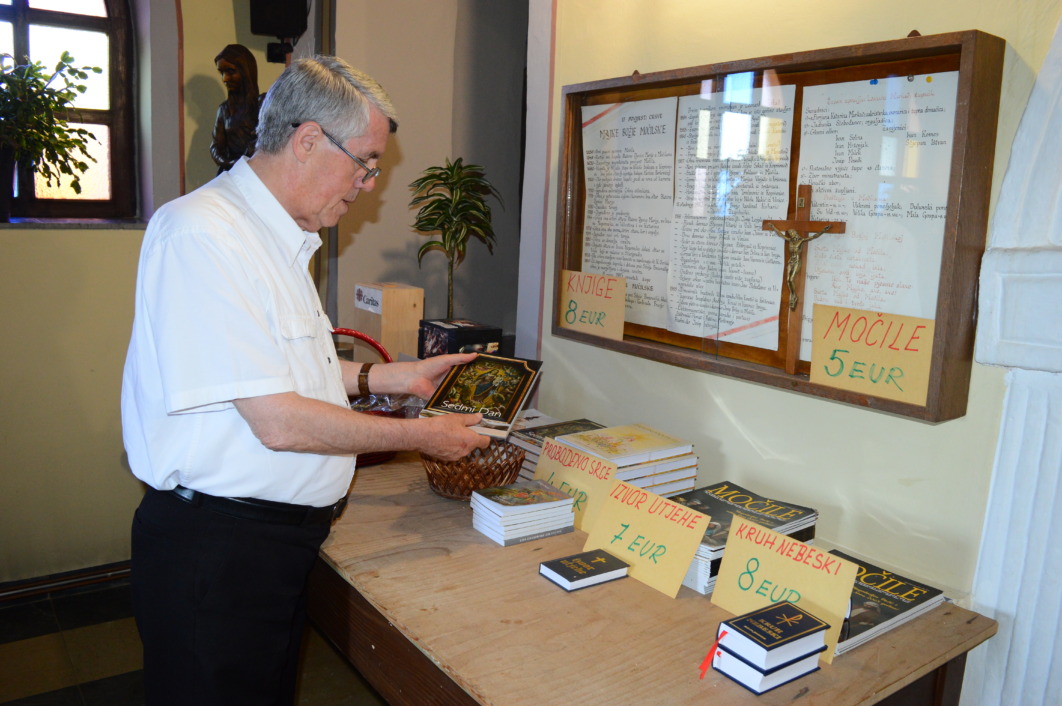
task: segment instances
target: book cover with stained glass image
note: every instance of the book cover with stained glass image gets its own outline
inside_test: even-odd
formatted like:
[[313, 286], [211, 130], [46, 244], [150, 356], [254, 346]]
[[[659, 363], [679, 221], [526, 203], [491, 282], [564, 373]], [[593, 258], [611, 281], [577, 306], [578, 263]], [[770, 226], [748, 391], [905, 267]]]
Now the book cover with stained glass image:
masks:
[[431, 416], [443, 414], [483, 414], [483, 421], [473, 428], [479, 433], [504, 439], [531, 395], [542, 365], [541, 361], [480, 354], [473, 361], [453, 367], [424, 407], [421, 416]]

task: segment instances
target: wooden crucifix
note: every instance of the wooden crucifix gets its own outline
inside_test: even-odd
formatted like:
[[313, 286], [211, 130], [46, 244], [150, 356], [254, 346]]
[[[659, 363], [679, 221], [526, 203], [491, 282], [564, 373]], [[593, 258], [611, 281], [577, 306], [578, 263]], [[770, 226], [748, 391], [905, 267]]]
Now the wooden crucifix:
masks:
[[763, 220], [762, 230], [772, 230], [787, 243], [786, 279], [789, 298], [789, 319], [787, 329], [788, 333], [786, 346], [786, 371], [791, 374], [795, 373], [799, 350], [802, 319], [802, 312], [797, 311], [797, 306], [804, 289], [804, 272], [807, 256], [806, 244], [824, 234], [843, 234], [845, 230], [845, 222], [819, 221], [810, 221], [812, 186], [808, 185], [799, 185], [797, 189], [797, 206], [794, 220]]

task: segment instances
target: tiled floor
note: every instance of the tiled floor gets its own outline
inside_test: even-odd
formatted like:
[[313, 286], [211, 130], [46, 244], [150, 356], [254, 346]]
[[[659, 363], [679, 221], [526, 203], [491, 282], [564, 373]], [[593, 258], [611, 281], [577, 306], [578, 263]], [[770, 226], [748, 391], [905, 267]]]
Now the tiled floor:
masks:
[[[119, 581], [106, 585], [0, 605], [0, 706], [139, 706], [144, 703], [141, 667], [141, 648], [131, 611], [128, 581]], [[297, 701], [298, 706], [379, 706], [385, 703], [314, 629], [306, 630]]]

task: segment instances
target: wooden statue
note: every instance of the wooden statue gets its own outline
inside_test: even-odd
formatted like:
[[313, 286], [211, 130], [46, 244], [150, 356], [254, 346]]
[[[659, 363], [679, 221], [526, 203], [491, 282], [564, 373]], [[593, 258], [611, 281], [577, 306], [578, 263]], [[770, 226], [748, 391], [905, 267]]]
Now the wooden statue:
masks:
[[229, 44], [215, 58], [216, 67], [228, 92], [228, 98], [219, 105], [212, 134], [211, 155], [218, 166], [218, 173], [228, 170], [244, 155], [250, 156], [254, 153], [257, 135], [258, 115], [263, 96], [259, 92], [257, 76], [257, 63], [252, 53], [241, 44]]

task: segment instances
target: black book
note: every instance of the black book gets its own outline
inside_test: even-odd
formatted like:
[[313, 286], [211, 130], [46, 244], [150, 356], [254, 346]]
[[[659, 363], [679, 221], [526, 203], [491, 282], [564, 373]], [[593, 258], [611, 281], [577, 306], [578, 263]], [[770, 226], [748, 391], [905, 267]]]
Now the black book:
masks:
[[943, 592], [939, 589], [886, 570], [863, 559], [832, 549], [830, 553], [857, 564], [858, 568], [851, 598], [849, 614], [843, 623], [836, 651], [839, 655], [869, 640], [934, 608], [945, 600]]
[[818, 655], [826, 649], [825, 636], [828, 624], [792, 603], [781, 601], [720, 623], [717, 635], [718, 649], [713, 658], [713, 667], [757, 694], [763, 693], [818, 669]]
[[542, 562], [540, 566], [540, 573], [566, 590], [570, 591], [625, 577], [630, 565], [602, 549], [595, 549], [565, 557]]

